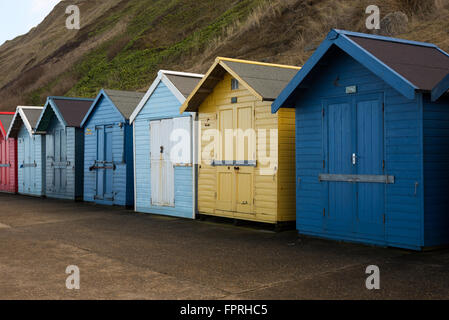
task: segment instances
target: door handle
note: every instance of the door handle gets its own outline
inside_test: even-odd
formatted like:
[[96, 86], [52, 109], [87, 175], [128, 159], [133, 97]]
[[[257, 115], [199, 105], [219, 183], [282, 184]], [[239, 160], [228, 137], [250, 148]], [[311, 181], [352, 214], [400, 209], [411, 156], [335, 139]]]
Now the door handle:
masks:
[[240, 170], [240, 167], [234, 167], [235, 170], [238, 171]]

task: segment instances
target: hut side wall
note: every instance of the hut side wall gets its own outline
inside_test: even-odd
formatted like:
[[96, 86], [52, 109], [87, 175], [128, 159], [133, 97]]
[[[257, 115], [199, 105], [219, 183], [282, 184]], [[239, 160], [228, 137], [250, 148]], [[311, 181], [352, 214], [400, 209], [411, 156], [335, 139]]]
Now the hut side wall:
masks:
[[431, 102], [429, 95], [423, 96], [424, 112], [423, 118], [424, 146], [424, 192], [425, 224], [424, 228], [425, 238], [425, 246], [437, 246], [449, 244], [449, 184], [448, 186], [449, 177], [449, 99], [443, 99], [438, 102]]

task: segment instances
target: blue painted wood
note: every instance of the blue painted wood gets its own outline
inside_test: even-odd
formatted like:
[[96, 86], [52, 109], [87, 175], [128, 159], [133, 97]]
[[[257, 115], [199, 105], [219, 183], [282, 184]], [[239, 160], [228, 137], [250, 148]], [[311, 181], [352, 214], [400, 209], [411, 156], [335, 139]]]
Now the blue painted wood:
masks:
[[[351, 162], [351, 156], [354, 151], [353, 140], [353, 107], [350, 99], [345, 98], [337, 101], [331, 100], [327, 105], [325, 109], [328, 131], [324, 140], [327, 144], [325, 147], [327, 151], [328, 174], [354, 174], [355, 172]], [[322, 184], [328, 188], [327, 194], [328, 194], [325, 227], [326, 232], [347, 234], [354, 232], [355, 205], [354, 193], [355, 191], [355, 185], [351, 183], [335, 182], [323, 182]]]
[[42, 136], [36, 135], [31, 136], [25, 126], [22, 123], [18, 136], [18, 181], [19, 183], [18, 190], [20, 194], [35, 196], [45, 196], [45, 180], [44, 176], [45, 168], [45, 163], [43, 159], [45, 155], [45, 141]]
[[[105, 93], [102, 90], [94, 102], [90, 112], [84, 121], [83, 131], [84, 135], [84, 200], [88, 202], [95, 202], [99, 204], [125, 206], [132, 206], [134, 202], [133, 171], [132, 151], [133, 141], [132, 129], [127, 119], [125, 119]], [[89, 170], [100, 162], [112, 159], [115, 166], [115, 170], [107, 169]], [[106, 159], [105, 145], [108, 151]], [[109, 167], [113, 164], [106, 164], [105, 166]], [[105, 143], [107, 138], [108, 144]]]
[[[179, 110], [181, 106], [180, 102], [163, 82], [160, 82], [152, 95], [136, 118], [134, 125], [135, 134], [136, 198], [136, 211], [146, 213], [165, 215], [186, 218], [193, 218], [195, 213], [194, 198], [194, 192], [195, 184], [193, 180], [194, 167], [175, 167], [174, 179], [175, 191], [175, 203], [174, 207], [155, 206], [151, 202], [151, 179], [150, 144], [151, 140], [150, 131], [150, 121], [180, 117]], [[181, 116], [192, 116], [192, 114], [187, 113]]]
[[425, 212], [424, 221], [424, 234], [426, 246], [436, 246], [449, 243], [449, 196], [449, 187], [448, 183], [449, 179], [449, 100], [446, 98], [441, 99], [437, 102], [432, 102], [429, 96], [425, 95], [423, 99], [423, 129], [424, 151], [423, 163], [424, 173], [424, 208]]
[[[357, 139], [357, 162], [356, 169], [358, 175], [384, 175], [383, 163], [384, 155], [384, 124], [382, 107], [383, 101], [383, 95], [370, 95], [356, 97], [357, 129], [356, 135]], [[385, 194], [386, 184], [362, 183], [356, 184], [357, 192], [357, 228], [356, 233], [360, 236], [379, 241], [385, 241], [385, 225], [383, 220], [385, 211]]]
[[445, 94], [449, 91], [449, 74], [432, 90], [431, 97], [432, 102], [434, 102], [438, 100]]
[[[424, 179], [438, 177], [437, 172], [432, 176], [430, 170], [423, 171], [423, 157], [433, 166], [432, 162], [441, 159], [449, 159], [449, 154], [443, 154], [443, 158], [439, 158], [440, 149], [449, 150], [445, 145], [449, 140], [438, 127], [433, 125], [432, 116], [441, 120], [439, 125], [443, 128], [448, 115], [442, 111], [444, 103], [438, 111], [430, 109], [422, 120], [421, 94], [412, 99], [408, 98], [343, 51], [335, 47], [330, 49], [314, 66], [298, 90], [301, 94], [293, 92], [291, 104], [296, 107], [296, 161], [297, 189], [297, 227], [300, 233], [327, 238], [406, 248], [417, 250], [432, 243], [444, 244], [445, 240], [424, 241], [430, 231], [423, 232], [423, 217], [428, 215], [428, 205], [424, 206]], [[331, 205], [329, 199], [331, 192], [342, 193], [343, 189], [330, 190], [317, 179], [321, 173], [329, 173], [332, 166], [332, 156], [346, 158], [351, 155], [342, 155], [337, 152], [358, 153], [360, 158], [355, 174], [379, 174], [395, 176], [395, 184], [383, 185], [357, 185], [355, 196], [349, 197], [350, 191], [341, 198], [348, 198], [346, 206]], [[345, 142], [346, 147], [352, 143], [353, 151], [345, 150], [342, 144], [343, 137], [335, 133], [341, 130], [336, 126], [345, 109], [345, 98], [353, 104], [352, 125], [354, 130], [350, 142]], [[323, 212], [330, 215], [334, 211], [344, 210], [351, 211], [356, 200], [356, 219], [352, 222], [353, 226], [340, 227], [335, 223], [333, 228], [327, 227], [327, 216], [323, 218]], [[349, 85], [357, 85], [358, 93], [354, 95], [347, 95], [344, 88]], [[340, 105], [341, 112], [329, 110], [329, 105]], [[427, 143], [426, 135], [434, 134], [433, 143]], [[434, 205], [438, 207], [444, 206], [439, 199]], [[432, 188], [437, 188], [447, 178], [443, 179]], [[329, 123], [330, 117], [334, 117], [335, 121]], [[444, 160], [441, 169], [447, 165]], [[382, 101], [385, 109], [381, 112]], [[384, 225], [382, 210], [385, 215]]]

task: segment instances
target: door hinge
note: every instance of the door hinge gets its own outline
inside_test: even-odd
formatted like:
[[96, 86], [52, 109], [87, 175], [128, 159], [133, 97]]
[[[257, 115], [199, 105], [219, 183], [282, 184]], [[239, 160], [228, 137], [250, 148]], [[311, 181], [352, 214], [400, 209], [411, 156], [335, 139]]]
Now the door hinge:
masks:
[[324, 207], [323, 209], [323, 217], [327, 216], [326, 215], [326, 212]]
[[385, 160], [382, 161], [382, 166], [383, 170], [385, 170], [385, 166], [386, 166]]

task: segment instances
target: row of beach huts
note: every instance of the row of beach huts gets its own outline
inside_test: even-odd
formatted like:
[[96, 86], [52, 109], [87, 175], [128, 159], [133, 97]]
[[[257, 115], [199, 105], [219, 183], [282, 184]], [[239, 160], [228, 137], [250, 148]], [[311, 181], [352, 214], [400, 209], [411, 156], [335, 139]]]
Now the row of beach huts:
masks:
[[195, 219], [199, 214], [274, 224], [282, 224], [295, 221], [300, 234], [331, 239], [418, 250], [449, 245], [449, 55], [432, 44], [336, 30], [332, 30], [303, 67], [289, 66], [225, 58], [218, 58], [205, 75], [161, 70], [146, 94], [102, 89], [95, 99], [60, 97], [49, 97], [43, 107], [18, 106], [15, 113], [0, 112], [0, 191], [19, 194], [132, 207], [138, 212]]

